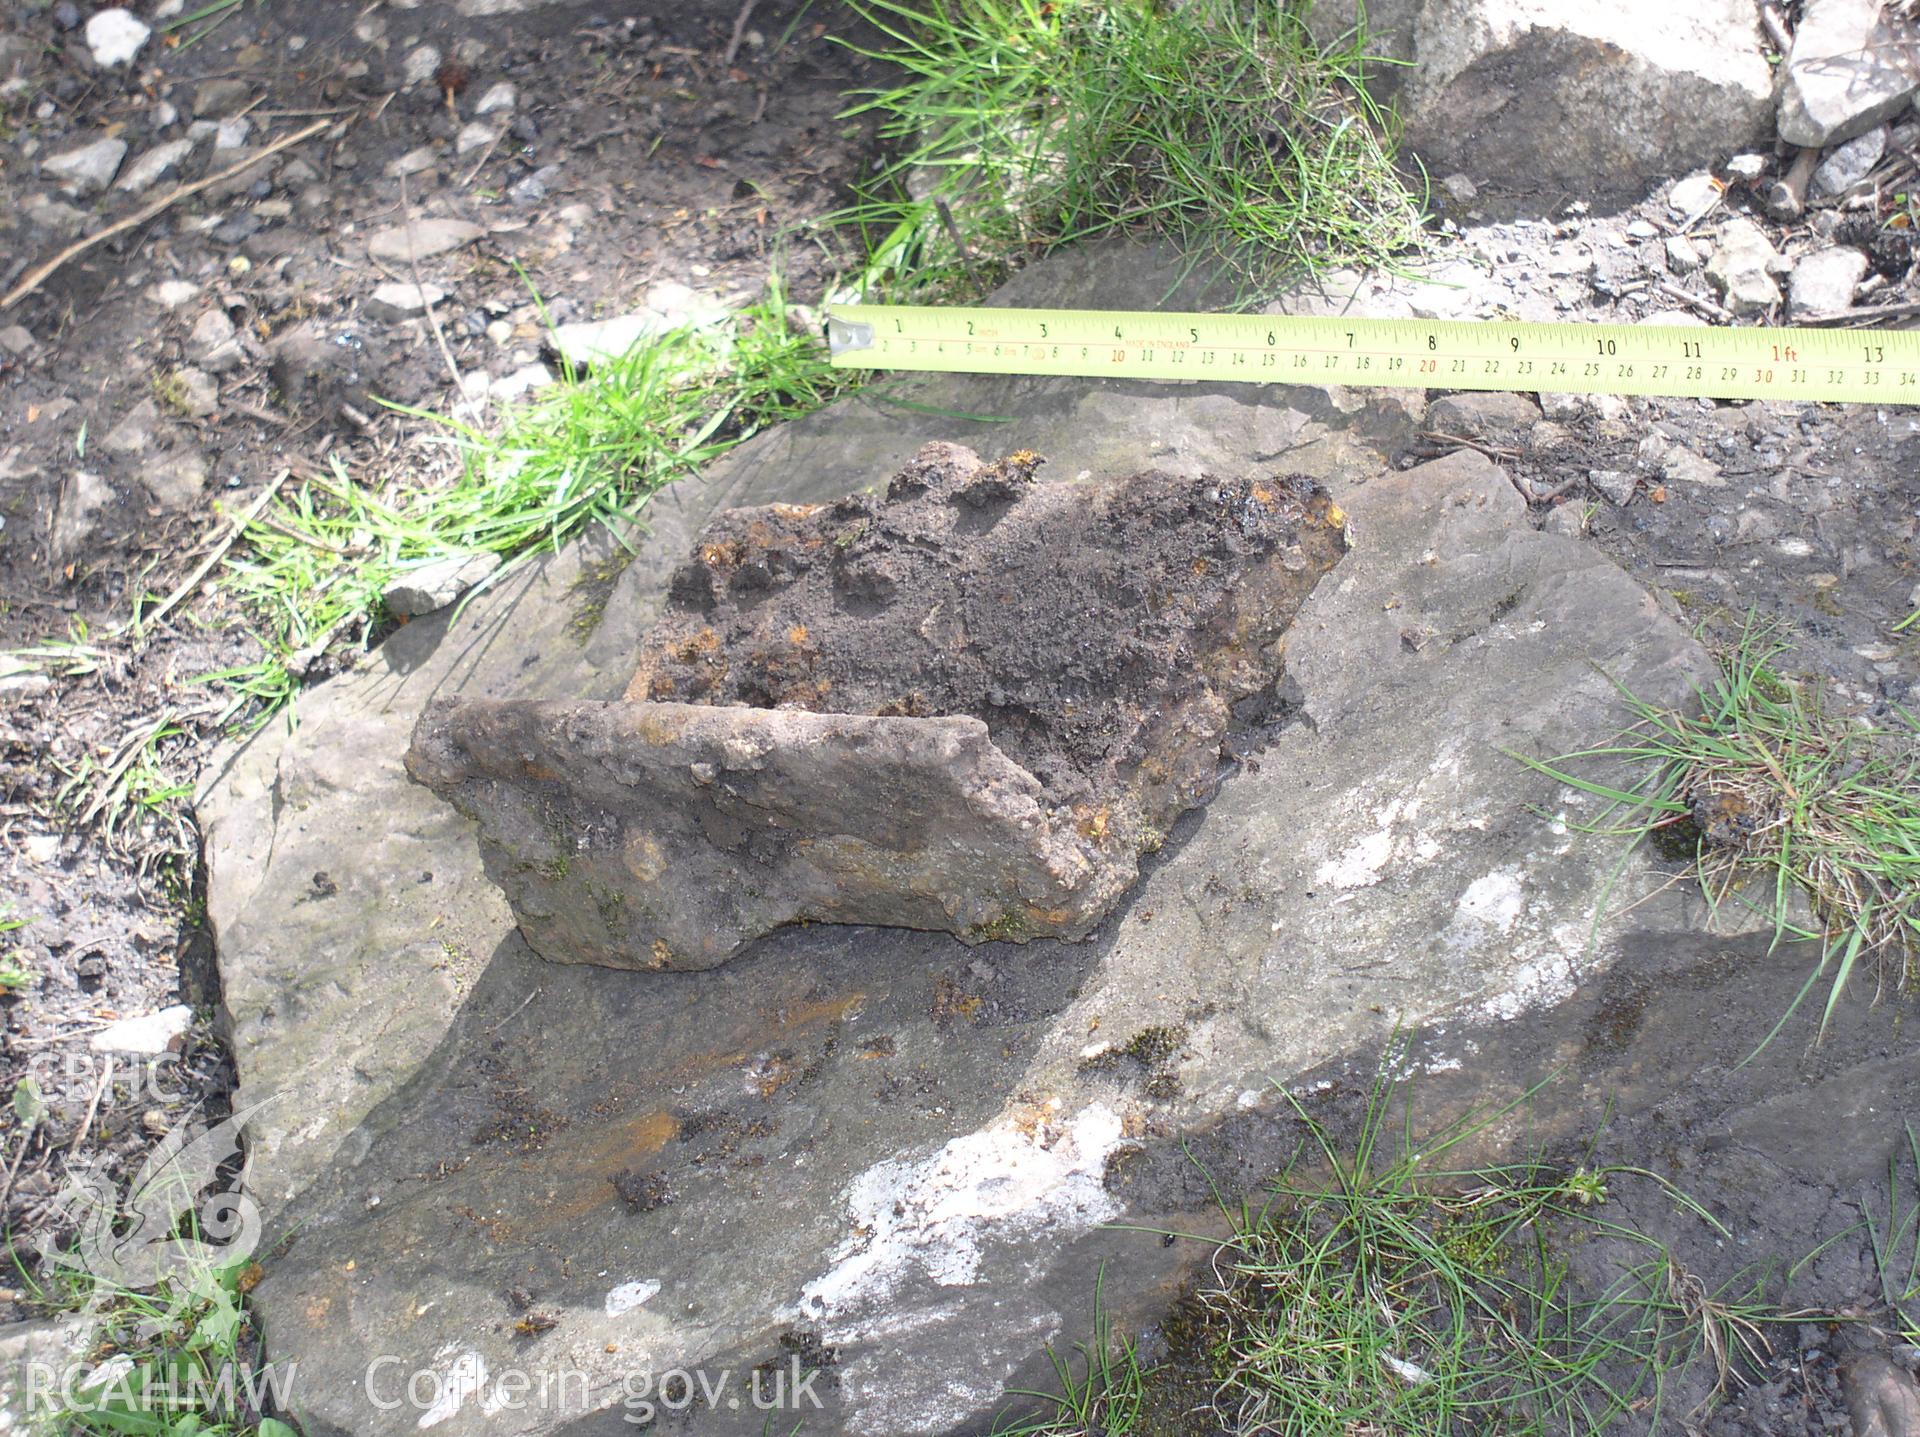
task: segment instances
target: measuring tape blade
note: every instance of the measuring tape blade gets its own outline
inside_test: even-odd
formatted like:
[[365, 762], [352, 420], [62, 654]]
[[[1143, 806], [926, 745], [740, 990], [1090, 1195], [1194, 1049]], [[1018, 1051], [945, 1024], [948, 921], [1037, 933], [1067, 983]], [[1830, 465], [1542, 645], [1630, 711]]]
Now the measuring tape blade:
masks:
[[835, 367], [920, 371], [1543, 392], [1571, 392], [1920, 405], [1920, 331], [1647, 326], [874, 305], [831, 305], [827, 324], [831, 361]]

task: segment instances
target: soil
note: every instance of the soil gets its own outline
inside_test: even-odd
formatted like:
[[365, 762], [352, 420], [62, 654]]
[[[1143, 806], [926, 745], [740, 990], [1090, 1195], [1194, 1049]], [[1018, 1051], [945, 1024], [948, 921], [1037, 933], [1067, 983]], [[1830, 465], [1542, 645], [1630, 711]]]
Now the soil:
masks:
[[907, 717], [972, 715], [985, 721], [995, 745], [1040, 779], [1051, 805], [1120, 810], [1123, 788], [1142, 788], [1147, 825], [1162, 833], [1183, 808], [1212, 791], [1232, 710], [1273, 691], [1279, 672], [1278, 642], [1306, 596], [1346, 549], [1340, 514], [1308, 479], [1186, 479], [1151, 473], [1099, 484], [1034, 484], [1041, 457], [1022, 451], [987, 465], [959, 445], [928, 445], [880, 496], [857, 493], [824, 508], [786, 506], [730, 511], [707, 528], [673, 581], [669, 609], [645, 643], [629, 698]]
[[[178, 177], [206, 177], [319, 119], [332, 127], [118, 235], [60, 268], [0, 321], [0, 397], [0, 649], [34, 650], [30, 668], [0, 660], [0, 861], [27, 983], [4, 996], [0, 1083], [32, 1078], [48, 1109], [29, 1134], [9, 1125], [4, 1223], [27, 1238], [46, 1231], [67, 1163], [123, 1180], [166, 1131], [222, 1112], [232, 1079], [217, 1030], [218, 995], [199, 918], [197, 837], [171, 796], [194, 785], [215, 740], [247, 716], [197, 677], [258, 655], [222, 595], [195, 590], [150, 631], [123, 631], [141, 595], [169, 596], [224, 539], [233, 516], [292, 464], [331, 465], [366, 486], [434, 483], [451, 462], [427, 426], [364, 400], [367, 395], [449, 413], [458, 395], [447, 366], [496, 381], [541, 362], [544, 316], [559, 323], [626, 313], [663, 280], [739, 305], [760, 294], [776, 260], [794, 300], [814, 302], [842, 256], [805, 223], [843, 203], [874, 142], [841, 98], [878, 74], [844, 39], [846, 22], [798, 0], [761, 0], [736, 43], [733, 3], [538, 5], [476, 17], [454, 0], [395, 6], [237, 5], [150, 43], [130, 68], [99, 70], [78, 28], [96, 4], [26, 2], [0, 12], [0, 291], [75, 238], [118, 220], [167, 187], [71, 198], [42, 176], [40, 162], [111, 131], [138, 157], [201, 120], [229, 130], [199, 140]], [[1588, 535], [1651, 589], [1724, 640], [1757, 615], [1797, 646], [1788, 666], [1825, 681], [1835, 702], [1880, 723], [1920, 708], [1920, 627], [1895, 628], [1920, 606], [1920, 422], [1914, 410], [1638, 400], [1615, 407], [1578, 402], [1464, 436], [1507, 465], [1543, 523]], [[1726, 1140], [1725, 1114], [1777, 1094], [1799, 1100], [1831, 1071], [1831, 1054], [1734, 1069], [1730, 1054], [1696, 1083], [1634, 1073], [1628, 1058], [1648, 1022], [1748, 1033], [1725, 1012], [1778, 1014], [1795, 985], [1731, 978], [1699, 953], [1635, 955], [1568, 1016], [1607, 1036], [1620, 1064], [1580, 1075], [1588, 1091], [1624, 1093], [1595, 1156], [1669, 1171], [1740, 1234], [1733, 1249], [1674, 1219], [1671, 1206], [1623, 1185], [1621, 1216], [1659, 1229], [1709, 1285], [1733, 1278], [1752, 1253], [1792, 1260], [1833, 1238], [1782, 1297], [1826, 1316], [1779, 1328], [1699, 1431], [1786, 1434], [1848, 1431], [1843, 1376], [1862, 1350], [1906, 1366], [1860, 1221], [1876, 1198], [1842, 1129], [1807, 1125], [1791, 1172]], [[1460, 212], [1468, 284], [1497, 273], [1567, 320], [1725, 319], [1702, 272], [1672, 262], [1666, 241], [1706, 232], [1655, 196], [1620, 214], [1556, 213], [1497, 224]], [[1160, 1186], [1170, 1207], [1196, 1207], [1213, 1179], [1251, 1193], [1288, 1151], [1250, 1121], [1187, 1153], [1157, 1154], [1134, 1196]], [[1767, 233], [1790, 259], [1837, 240], [1866, 247], [1875, 268], [1863, 304], [1911, 301], [1918, 292], [1911, 241], [1832, 203]], [[87, 1042], [103, 1025], [180, 1001], [195, 1005], [196, 1025], [153, 1065], [109, 1071]], [[478, 243], [412, 266], [373, 261], [364, 238], [414, 215], [472, 220], [485, 231]], [[1910, 1044], [1898, 1034], [1833, 1040], [1901, 1075], [1884, 1104], [1888, 1142], [1915, 1102]], [[375, 314], [373, 288], [418, 278], [450, 291], [434, 325]], [[984, 1021], [1052, 995], [1041, 968], [971, 998]], [[1529, 1084], [1555, 1064], [1551, 1034], [1502, 1057]], [[1763, 180], [1726, 188], [1718, 213], [1758, 211]], [[1407, 463], [1460, 441], [1437, 425], [1408, 448]], [[192, 460], [204, 482], [155, 483], [162, 468]], [[1696, 1371], [1673, 1409], [1687, 1412], [1713, 1385]], [[292, 363], [279, 349], [293, 340], [339, 364]], [[214, 380], [211, 410], [192, 400], [188, 372]], [[213, 316], [234, 330], [226, 353], [200, 329]], [[515, 102], [480, 116], [479, 103], [504, 81]], [[1329, 1091], [1356, 1112], [1366, 1074]], [[1174, 1402], [1167, 1430], [1206, 1430]], [[478, 122], [493, 137], [463, 151], [462, 131]], [[37, 1310], [10, 1291], [8, 1317]]]
[[[1897, 727], [1920, 679], [1920, 641], [1894, 630], [1920, 602], [1920, 424], [1911, 408], [1841, 410], [1829, 407], [1649, 400], [1617, 419], [1584, 409], [1557, 420], [1541, 419], [1520, 435], [1483, 434], [1523, 488], [1535, 495], [1564, 491], [1535, 510], [1540, 523], [1564, 523], [1599, 543], [1613, 558], [1718, 640], [1736, 639], [1751, 619], [1773, 627], [1796, 650], [1786, 667], [1823, 678], [1843, 706]], [[1704, 479], [1670, 480], [1663, 475], [1695, 457], [1705, 457], [1714, 471]], [[1429, 438], [1411, 446], [1408, 463], [1446, 445]]]
[[[200, 676], [260, 657], [227, 600], [203, 587], [147, 632], [124, 632], [136, 598], [171, 595], [228, 534], [231, 520], [291, 464], [331, 465], [370, 488], [433, 483], [450, 461], [428, 427], [383, 408], [377, 399], [451, 412], [459, 397], [447, 367], [493, 380], [541, 362], [545, 317], [557, 324], [630, 312], [662, 281], [738, 306], [760, 297], [776, 264], [793, 299], [814, 301], [841, 264], [836, 240], [805, 226], [849, 199], [848, 184], [871, 149], [869, 126], [838, 115], [874, 69], [803, 0], [762, 0], [733, 45], [737, 6], [708, 4], [475, 6], [439, 0], [412, 7], [242, 4], [149, 42], [131, 67], [101, 71], [83, 39], [89, 5], [32, 3], [0, 12], [0, 292], [70, 242], [323, 118], [334, 126], [73, 259], [0, 317], [0, 330], [26, 347], [0, 347], [0, 651], [27, 649], [30, 667], [0, 659], [0, 801], [5, 871], [0, 950], [18, 948], [31, 977], [6, 997], [0, 1084], [32, 1078], [48, 1109], [22, 1152], [3, 1205], [11, 1230], [34, 1234], [50, 1220], [65, 1164], [96, 1164], [122, 1182], [170, 1127], [223, 1115], [232, 1075], [216, 1032], [217, 989], [200, 920], [197, 834], [175, 794], [190, 792], [217, 740], [257, 719]], [[369, 299], [380, 284], [415, 281], [415, 268], [372, 259], [365, 237], [411, 216], [471, 219], [486, 232], [477, 245], [420, 262], [418, 278], [449, 291], [437, 320], [385, 318]], [[149, 148], [223, 122], [233, 134], [201, 136], [175, 176], [141, 190], [69, 198], [41, 175], [40, 162], [110, 132], [129, 144], [123, 176]], [[116, 1018], [153, 1012], [183, 1000], [200, 1016], [173, 1050], [109, 1074], [87, 1039]], [[148, 486], [155, 461], [196, 455], [207, 479], [190, 498]], [[233, 325], [232, 354], [213, 360], [194, 332], [212, 314]], [[145, 405], [150, 445], [120, 449], [109, 438]], [[181, 376], [211, 378], [214, 407], [198, 413]], [[460, 133], [477, 122], [493, 140], [463, 151]], [[305, 678], [318, 683], [335, 662], [321, 654]], [[503, 84], [514, 102], [478, 113]]]

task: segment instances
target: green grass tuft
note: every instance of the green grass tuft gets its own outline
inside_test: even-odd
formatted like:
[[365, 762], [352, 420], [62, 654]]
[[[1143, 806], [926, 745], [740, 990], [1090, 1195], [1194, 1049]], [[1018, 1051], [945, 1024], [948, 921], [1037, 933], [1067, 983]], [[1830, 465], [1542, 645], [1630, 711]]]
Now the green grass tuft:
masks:
[[1904, 1129], [1905, 1144], [1897, 1146], [1889, 1157], [1884, 1220], [1874, 1204], [1862, 1202], [1865, 1222], [1885, 1302], [1902, 1341], [1920, 1347], [1920, 1139], [1910, 1122]]
[[0, 906], [0, 992], [9, 993], [19, 992], [37, 981], [38, 977], [26, 949], [6, 943], [4, 936], [24, 928], [30, 920], [17, 915], [10, 902]]
[[906, 73], [898, 85], [862, 93], [847, 115], [877, 114], [894, 156], [861, 190], [861, 203], [837, 217], [858, 227], [870, 268], [892, 298], [982, 293], [1030, 254], [1085, 238], [1121, 233], [1172, 237], [1195, 255], [1222, 260], [1244, 304], [1267, 298], [1288, 278], [1334, 264], [1382, 265], [1419, 242], [1419, 212], [1391, 164], [1396, 126], [1359, 83], [1370, 61], [1361, 35], [1323, 50], [1307, 31], [1303, 7], [1271, 0], [1199, 0], [1163, 5], [1150, 0], [854, 0], [854, 8], [891, 43], [868, 52]]
[[[1401, 1103], [1397, 1047], [1381, 1065], [1355, 1138], [1342, 1144], [1290, 1094], [1286, 1095], [1307, 1136], [1293, 1163], [1270, 1185], [1264, 1205], [1228, 1211], [1233, 1235], [1217, 1244], [1182, 1318], [1164, 1323], [1170, 1350], [1165, 1364], [1143, 1368], [1138, 1348], [1113, 1332], [1097, 1299], [1094, 1339], [1072, 1363], [1049, 1351], [1062, 1389], [1036, 1417], [995, 1430], [1024, 1436], [1156, 1431], [1148, 1414], [1193, 1409], [1212, 1431], [1292, 1437], [1449, 1437], [1462, 1432], [1598, 1437], [1629, 1412], [1650, 1431], [1682, 1430], [1694, 1414], [1672, 1411], [1682, 1384], [1711, 1403], [1745, 1360], [1766, 1357], [1768, 1324], [1796, 1320], [1767, 1300], [1763, 1276], [1749, 1269], [1714, 1291], [1682, 1265], [1670, 1248], [1618, 1213], [1614, 1200], [1635, 1187], [1722, 1241], [1732, 1235], [1698, 1204], [1643, 1167], [1552, 1164], [1542, 1159], [1487, 1165], [1463, 1165], [1448, 1155], [1512, 1115], [1533, 1093], [1499, 1110], [1476, 1112], [1422, 1138], [1392, 1124]], [[1605, 1289], [1574, 1272], [1567, 1254], [1590, 1246]]]
[[1138, 1345], [1123, 1334], [1116, 1334], [1103, 1299], [1104, 1268], [1095, 1283], [1094, 1334], [1091, 1343], [1076, 1344], [1071, 1357], [1050, 1346], [1045, 1350], [1060, 1389], [1057, 1393], [1012, 1388], [1009, 1395], [1034, 1399], [1043, 1404], [1041, 1415], [994, 1424], [994, 1437], [1126, 1437], [1140, 1422], [1153, 1369], [1142, 1364]]
[[[1719, 655], [1720, 676], [1698, 699], [1698, 712], [1685, 712], [1624, 695], [1637, 721], [1609, 744], [1543, 761], [1520, 757], [1531, 767], [1607, 802], [1601, 816], [1583, 830], [1624, 834], [1633, 842], [1679, 836], [1714, 907], [1732, 898], [1769, 915], [1777, 938], [1818, 938], [1823, 953], [1800, 998], [1823, 973], [1832, 973], [1820, 1026], [1822, 1036], [1853, 972], [1871, 965], [1884, 981], [1910, 986], [1920, 945], [1920, 727], [1873, 728], [1832, 711], [1819, 688], [1791, 680], [1778, 663], [1792, 649], [1771, 631], [1750, 621], [1740, 640]], [[1579, 771], [1595, 760], [1622, 763], [1643, 775], [1631, 789], [1596, 780]], [[1810, 902], [1818, 927], [1809, 933], [1790, 916], [1796, 890]]]
[[[149, 1286], [134, 1287], [90, 1274], [75, 1254], [30, 1268], [10, 1242], [8, 1251], [29, 1301], [46, 1312], [84, 1313], [90, 1339], [85, 1357], [72, 1372], [62, 1372], [56, 1391], [41, 1394], [33, 1414], [38, 1430], [89, 1437], [293, 1437], [293, 1427], [259, 1411], [263, 1401], [275, 1406], [292, 1396], [293, 1367], [254, 1367], [260, 1340], [246, 1301], [262, 1270], [243, 1258], [224, 1262], [202, 1257], [178, 1266]], [[191, 1212], [182, 1219], [181, 1232], [189, 1237], [199, 1231]]]
[[[1358, 1431], [1436, 1435], [1463, 1430], [1599, 1434], [1624, 1411], [1650, 1412], [1655, 1429], [1674, 1377], [1703, 1358], [1723, 1383], [1737, 1349], [1762, 1350], [1761, 1325], [1773, 1316], [1758, 1290], [1710, 1293], [1658, 1241], [1606, 1215], [1609, 1190], [1624, 1182], [1655, 1182], [1682, 1208], [1703, 1219], [1701, 1210], [1643, 1170], [1623, 1167], [1565, 1171], [1538, 1161], [1458, 1170], [1445, 1164], [1446, 1152], [1492, 1120], [1483, 1114], [1416, 1143], [1410, 1133], [1393, 1142], [1385, 1124], [1392, 1092], [1383, 1078], [1372, 1096], [1361, 1134], [1346, 1152], [1295, 1103], [1325, 1176], [1282, 1176], [1264, 1210], [1244, 1214], [1213, 1262], [1216, 1281], [1199, 1295], [1213, 1319], [1216, 1398], [1232, 1431], [1339, 1437]], [[1584, 1294], [1570, 1278], [1564, 1254], [1573, 1243], [1612, 1241], [1624, 1252], [1606, 1292]]]
[[270, 713], [293, 695], [314, 658], [357, 628], [364, 635], [384, 621], [383, 591], [408, 570], [449, 558], [493, 553], [508, 561], [488, 582], [498, 582], [516, 562], [553, 551], [588, 526], [605, 523], [622, 542], [650, 496], [677, 478], [693, 474], [765, 426], [819, 409], [849, 384], [815, 336], [790, 327], [777, 285], [764, 300], [721, 325], [675, 330], [585, 373], [572, 373], [528, 404], [509, 408], [493, 430], [417, 410], [402, 411], [443, 427], [462, 459], [448, 482], [411, 488], [408, 475], [375, 492], [356, 483], [341, 465], [301, 482], [246, 529], [244, 546], [227, 561], [219, 583], [248, 618], [267, 652], [255, 663], [205, 675]]

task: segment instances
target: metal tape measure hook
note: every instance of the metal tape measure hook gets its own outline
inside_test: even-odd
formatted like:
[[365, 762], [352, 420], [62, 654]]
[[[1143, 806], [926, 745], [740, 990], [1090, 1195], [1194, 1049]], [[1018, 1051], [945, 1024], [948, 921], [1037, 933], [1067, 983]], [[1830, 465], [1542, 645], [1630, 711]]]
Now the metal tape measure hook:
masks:
[[874, 344], [874, 328], [872, 324], [846, 320], [831, 314], [828, 319], [827, 334], [830, 356], [872, 348]]

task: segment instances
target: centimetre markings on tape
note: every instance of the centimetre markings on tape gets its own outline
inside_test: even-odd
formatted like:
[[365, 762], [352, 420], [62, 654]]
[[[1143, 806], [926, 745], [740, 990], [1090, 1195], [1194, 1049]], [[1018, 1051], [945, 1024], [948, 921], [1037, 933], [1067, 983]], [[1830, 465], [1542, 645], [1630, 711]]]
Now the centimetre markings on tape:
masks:
[[1920, 404], [1920, 330], [1681, 327], [1184, 313], [836, 304], [828, 307], [828, 339], [835, 367], [974, 373], [1528, 391], [1636, 394], [1735, 399], [1812, 400], [1874, 404]]

